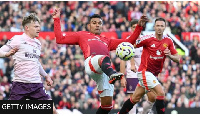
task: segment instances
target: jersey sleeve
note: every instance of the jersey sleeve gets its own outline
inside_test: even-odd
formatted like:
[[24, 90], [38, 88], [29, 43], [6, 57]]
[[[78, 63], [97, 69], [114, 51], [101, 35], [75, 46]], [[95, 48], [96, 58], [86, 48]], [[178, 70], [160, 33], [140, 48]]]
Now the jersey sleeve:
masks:
[[39, 63], [39, 71], [40, 75], [44, 77], [48, 75], [47, 74], [43, 68], [40, 62]]
[[125, 39], [110, 39], [110, 44], [109, 45], [110, 51], [115, 50], [120, 43], [124, 42], [128, 42], [134, 45], [141, 32], [143, 28], [142, 26], [137, 25], [135, 30], [131, 35], [129, 38]]
[[56, 43], [61, 44], [77, 45], [79, 44], [79, 40], [80, 36], [79, 37], [79, 32], [72, 32], [72, 34], [67, 35], [63, 35], [62, 31], [61, 33], [60, 19], [58, 18], [54, 18], [54, 31], [56, 39]]
[[147, 39], [148, 34], [147, 36], [143, 36], [143, 37], [137, 39], [136, 42], [136, 48], [143, 47], [147, 46], [146, 45], [149, 41], [148, 37]]
[[19, 49], [20, 43], [20, 39], [18, 37], [20, 36], [15, 36], [13, 37], [9, 40], [8, 41], [6, 44], [6, 47], [7, 45], [10, 49], [17, 48]]
[[3, 45], [0, 49], [0, 57], [5, 57], [6, 53], [10, 51], [11, 49], [9, 46], [5, 45]]
[[177, 54], [178, 53], [176, 49], [175, 48], [173, 41], [170, 39], [169, 40], [169, 49], [172, 55]]

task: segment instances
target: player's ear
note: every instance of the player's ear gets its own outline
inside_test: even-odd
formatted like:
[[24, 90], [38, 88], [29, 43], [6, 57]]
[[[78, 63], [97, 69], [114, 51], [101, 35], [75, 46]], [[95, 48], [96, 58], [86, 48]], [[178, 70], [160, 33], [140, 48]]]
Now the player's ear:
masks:
[[90, 30], [90, 23], [87, 24], [87, 29]]
[[24, 30], [28, 30], [29, 29], [28, 25], [25, 25], [24, 28]]

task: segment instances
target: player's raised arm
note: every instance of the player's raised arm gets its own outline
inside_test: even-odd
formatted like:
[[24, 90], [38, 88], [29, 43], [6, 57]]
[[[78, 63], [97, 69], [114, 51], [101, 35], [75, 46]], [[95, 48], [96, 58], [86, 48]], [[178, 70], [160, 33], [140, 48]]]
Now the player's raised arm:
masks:
[[165, 55], [169, 57], [169, 58], [175, 62], [179, 63], [180, 61], [180, 56], [178, 54], [172, 41], [170, 41], [169, 48], [167, 47], [164, 51]]
[[144, 15], [143, 15], [138, 22], [138, 24], [135, 29], [134, 31], [128, 39], [111, 39], [110, 42], [110, 51], [115, 50], [118, 45], [122, 42], [129, 42], [134, 45], [141, 32], [143, 28], [143, 27], [148, 20], [146, 15], [145, 17]]
[[66, 35], [64, 36], [61, 31], [60, 20], [60, 9], [58, 8], [56, 8], [53, 13], [52, 15], [54, 20], [54, 31], [56, 39], [56, 43], [60, 44], [64, 44], [77, 45], [79, 41], [79, 36], [77, 32], [73, 33], [74, 34]]

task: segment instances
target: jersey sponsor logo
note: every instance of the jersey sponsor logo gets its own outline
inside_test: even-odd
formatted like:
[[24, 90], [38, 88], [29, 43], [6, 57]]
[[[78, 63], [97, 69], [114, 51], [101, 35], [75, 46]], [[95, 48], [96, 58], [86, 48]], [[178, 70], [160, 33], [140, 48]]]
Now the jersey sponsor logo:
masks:
[[88, 39], [88, 41], [92, 41], [96, 40], [101, 42], [108, 47], [107, 43], [103, 42], [99, 37], [95, 36], [96, 37], [92, 39]]
[[155, 47], [155, 44], [152, 44], [151, 47]]
[[165, 48], [169, 47], [168, 46], [168, 44], [164, 43], [163, 46]]
[[164, 57], [165, 56], [161, 57], [152, 57], [150, 54], [150, 58], [153, 59], [157, 60], [158, 59], [163, 59]]
[[31, 53], [25, 52], [25, 57], [30, 58], [35, 58], [39, 59], [39, 55]]

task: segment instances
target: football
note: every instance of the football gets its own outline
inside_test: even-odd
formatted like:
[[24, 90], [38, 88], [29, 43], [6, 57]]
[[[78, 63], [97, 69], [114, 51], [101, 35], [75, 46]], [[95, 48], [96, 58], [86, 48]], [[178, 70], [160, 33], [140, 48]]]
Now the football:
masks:
[[123, 42], [119, 44], [116, 49], [116, 56], [120, 58], [122, 60], [126, 61], [131, 59], [135, 54], [135, 49], [133, 45], [131, 43], [127, 42]]

